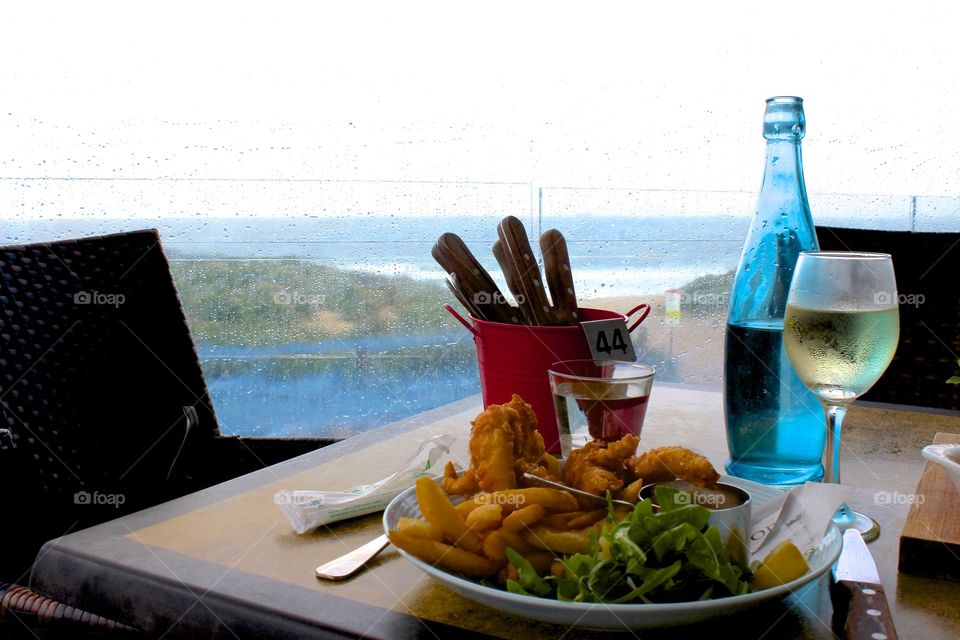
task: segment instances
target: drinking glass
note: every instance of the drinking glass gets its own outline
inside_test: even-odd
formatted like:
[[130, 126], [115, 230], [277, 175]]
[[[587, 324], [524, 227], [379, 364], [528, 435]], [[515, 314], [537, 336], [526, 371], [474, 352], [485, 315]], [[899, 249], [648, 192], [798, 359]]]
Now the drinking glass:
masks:
[[[872, 387], [892, 360], [899, 339], [898, 297], [892, 260], [888, 254], [848, 252], [801, 252], [796, 267], [788, 296], [784, 324], [784, 343], [789, 358], [804, 384], [819, 398], [825, 409], [827, 433], [823, 457], [824, 482], [840, 483], [839, 454], [842, 422], [849, 404]], [[855, 526], [868, 541], [879, 535], [879, 526], [872, 518], [851, 510], [844, 503], [833, 519], [842, 527]]]
[[548, 371], [556, 411], [562, 458], [567, 458], [572, 450], [584, 446], [590, 439], [613, 442], [628, 433], [640, 436], [655, 372], [653, 367], [632, 362], [616, 361], [597, 361], [588, 359], [555, 362]]

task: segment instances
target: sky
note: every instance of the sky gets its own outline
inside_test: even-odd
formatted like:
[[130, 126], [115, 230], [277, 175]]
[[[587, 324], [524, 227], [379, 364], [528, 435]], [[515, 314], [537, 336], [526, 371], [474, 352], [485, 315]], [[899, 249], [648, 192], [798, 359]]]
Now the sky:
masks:
[[6, 3], [0, 11], [0, 205], [10, 206], [10, 180], [26, 178], [308, 179], [515, 182], [535, 185], [690, 190], [754, 191], [759, 187], [764, 151], [760, 129], [765, 97], [797, 94], [805, 99], [808, 133], [803, 143], [807, 185], [812, 193], [960, 196], [960, 121], [953, 113], [960, 100], [958, 3], [778, 3], [760, 2], [698, 3], [392, 2], [321, 3], [165, 2]]

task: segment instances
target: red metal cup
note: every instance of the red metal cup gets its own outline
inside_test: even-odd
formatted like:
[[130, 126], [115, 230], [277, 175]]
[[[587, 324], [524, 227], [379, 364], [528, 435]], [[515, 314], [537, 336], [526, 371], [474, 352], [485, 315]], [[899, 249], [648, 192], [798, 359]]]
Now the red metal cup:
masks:
[[[513, 394], [517, 394], [532, 406], [538, 420], [538, 430], [544, 438], [546, 450], [551, 453], [560, 453], [560, 445], [557, 421], [549, 380], [548, 371], [552, 364], [561, 360], [588, 359], [592, 356], [581, 326], [533, 326], [498, 323], [470, 317], [472, 325], [447, 303], [445, 308], [473, 334], [477, 352], [480, 382], [484, 406], [509, 402]], [[578, 311], [582, 321], [600, 320], [620, 317], [626, 319], [640, 311], [640, 316], [629, 329], [631, 333], [649, 314], [650, 306], [645, 303], [637, 306], [625, 315], [614, 311], [581, 307]]]

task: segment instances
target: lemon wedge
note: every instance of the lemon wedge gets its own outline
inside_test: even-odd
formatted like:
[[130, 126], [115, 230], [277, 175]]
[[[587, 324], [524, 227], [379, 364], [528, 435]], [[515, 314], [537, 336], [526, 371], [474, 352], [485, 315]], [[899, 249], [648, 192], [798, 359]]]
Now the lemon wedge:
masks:
[[792, 541], [787, 540], [780, 544], [769, 553], [759, 565], [755, 571], [753, 580], [750, 585], [753, 592], [781, 585], [793, 580], [805, 574], [809, 569], [809, 565], [801, 552]]

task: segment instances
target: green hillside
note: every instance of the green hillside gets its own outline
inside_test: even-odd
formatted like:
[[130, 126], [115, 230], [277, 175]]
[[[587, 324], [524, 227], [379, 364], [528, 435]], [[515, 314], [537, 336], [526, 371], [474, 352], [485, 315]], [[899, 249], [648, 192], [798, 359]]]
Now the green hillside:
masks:
[[451, 330], [450, 321], [441, 306], [452, 297], [444, 286], [403, 277], [391, 277], [338, 269], [316, 262], [299, 259], [267, 260], [213, 260], [173, 260], [171, 267], [194, 338], [199, 342], [227, 345], [263, 346], [387, 334], [425, 334]]

